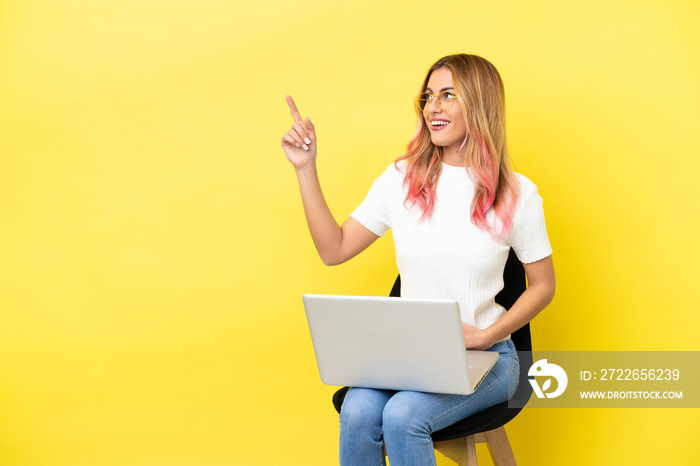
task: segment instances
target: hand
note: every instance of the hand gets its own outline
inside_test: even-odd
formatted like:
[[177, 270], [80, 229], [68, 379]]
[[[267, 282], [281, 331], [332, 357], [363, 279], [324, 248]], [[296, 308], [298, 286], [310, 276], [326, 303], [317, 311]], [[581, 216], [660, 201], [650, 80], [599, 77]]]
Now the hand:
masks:
[[308, 116], [304, 122], [291, 96], [287, 95], [286, 99], [292, 115], [295, 120], [290, 131], [283, 135], [281, 145], [288, 159], [298, 171], [315, 161], [317, 153], [315, 128]]
[[465, 348], [468, 350], [483, 350], [492, 346], [485, 341], [485, 332], [477, 327], [470, 325], [464, 322], [462, 322], [464, 336]]

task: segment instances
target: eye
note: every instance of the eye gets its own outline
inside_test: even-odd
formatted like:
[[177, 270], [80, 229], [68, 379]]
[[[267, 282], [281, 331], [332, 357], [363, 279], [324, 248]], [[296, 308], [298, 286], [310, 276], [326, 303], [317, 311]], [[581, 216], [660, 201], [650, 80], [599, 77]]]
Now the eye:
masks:
[[420, 94], [417, 100], [418, 100], [419, 106], [421, 110], [424, 110], [427, 105], [432, 101], [433, 97], [430, 93], [425, 92]]
[[456, 97], [456, 96], [453, 92], [447, 91], [443, 91], [445, 92], [441, 93], [442, 99], [447, 102], [449, 102], [453, 101]]

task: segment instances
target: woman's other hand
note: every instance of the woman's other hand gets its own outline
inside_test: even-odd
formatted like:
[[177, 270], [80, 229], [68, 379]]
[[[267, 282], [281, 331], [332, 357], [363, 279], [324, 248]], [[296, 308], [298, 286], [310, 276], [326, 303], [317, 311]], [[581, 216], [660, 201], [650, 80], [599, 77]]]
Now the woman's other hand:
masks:
[[291, 96], [287, 95], [286, 99], [293, 117], [294, 122], [289, 132], [283, 135], [281, 145], [288, 159], [297, 170], [303, 169], [315, 161], [317, 153], [315, 128], [308, 116], [305, 121], [301, 116]]
[[488, 348], [493, 345], [488, 343], [485, 339], [485, 333], [480, 329], [464, 322], [462, 322], [464, 337], [465, 346], [467, 350], [483, 350]]

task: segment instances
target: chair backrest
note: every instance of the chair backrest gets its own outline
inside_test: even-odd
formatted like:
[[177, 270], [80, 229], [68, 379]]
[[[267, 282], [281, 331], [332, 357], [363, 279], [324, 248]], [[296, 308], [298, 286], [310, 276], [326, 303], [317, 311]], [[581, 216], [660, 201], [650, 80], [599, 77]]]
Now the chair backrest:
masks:
[[[514, 395], [508, 403], [511, 408], [521, 409], [531, 397], [532, 387], [528, 380], [527, 372], [533, 363], [530, 324], [528, 323], [511, 334], [511, 338], [518, 353], [520, 361], [520, 369], [519, 384]], [[496, 297], [496, 302], [506, 309], [510, 309], [527, 287], [525, 269], [511, 248], [504, 272], [504, 288]]]

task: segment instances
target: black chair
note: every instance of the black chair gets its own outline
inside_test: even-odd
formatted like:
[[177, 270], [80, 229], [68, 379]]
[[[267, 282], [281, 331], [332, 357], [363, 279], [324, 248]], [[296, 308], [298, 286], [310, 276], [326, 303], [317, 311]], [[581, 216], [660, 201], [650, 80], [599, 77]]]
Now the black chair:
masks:
[[[432, 434], [435, 449], [456, 462], [461, 466], [477, 464], [475, 443], [487, 442], [494, 464], [503, 466], [516, 464], [504, 426], [518, 414], [530, 398], [533, 389], [527, 379], [527, 373], [533, 362], [530, 329], [527, 324], [513, 333], [511, 337], [520, 358], [520, 375], [519, 384], [513, 397], [508, 401], [489, 408]], [[508, 310], [526, 289], [526, 277], [524, 268], [511, 249], [504, 271], [504, 288], [496, 297], [496, 302]], [[342, 387], [333, 396], [333, 403], [336, 410], [340, 412], [348, 387]], [[392, 288], [390, 296], [398, 297], [400, 293], [400, 275]]]

